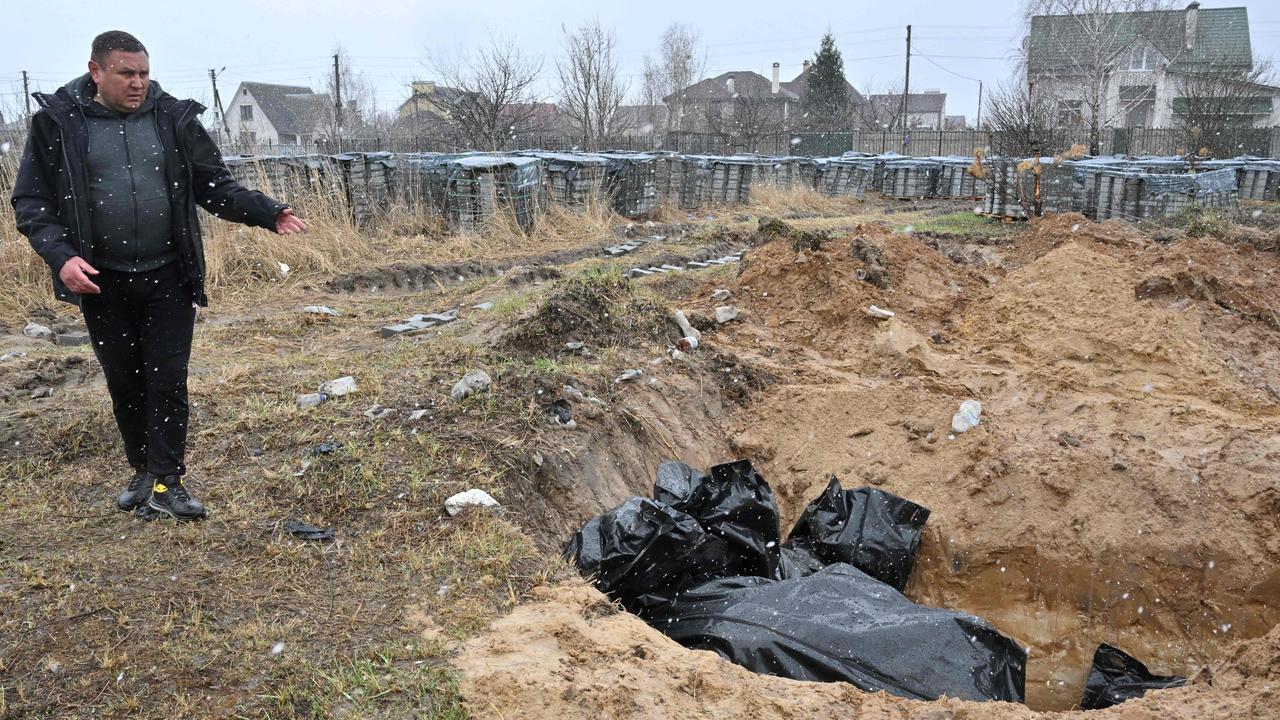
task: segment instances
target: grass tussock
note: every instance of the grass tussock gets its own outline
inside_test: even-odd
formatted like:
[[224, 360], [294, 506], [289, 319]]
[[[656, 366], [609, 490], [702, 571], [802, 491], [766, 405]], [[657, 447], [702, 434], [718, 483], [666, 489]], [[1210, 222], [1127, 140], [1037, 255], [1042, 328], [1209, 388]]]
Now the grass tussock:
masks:
[[812, 188], [804, 187], [780, 188], [772, 185], [752, 189], [750, 203], [742, 209], [746, 214], [784, 216], [790, 214], [813, 215], [845, 215], [866, 212], [865, 202], [856, 198], [846, 197], [829, 197]]

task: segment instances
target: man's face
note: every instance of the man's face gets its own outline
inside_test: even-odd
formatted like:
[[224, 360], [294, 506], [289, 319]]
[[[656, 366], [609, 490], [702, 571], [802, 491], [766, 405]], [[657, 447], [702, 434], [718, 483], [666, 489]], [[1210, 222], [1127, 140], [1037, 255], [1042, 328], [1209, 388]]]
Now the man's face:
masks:
[[146, 96], [149, 84], [149, 58], [146, 53], [138, 52], [111, 51], [106, 54], [102, 66], [92, 60], [88, 61], [91, 76], [98, 88], [100, 100], [106, 107], [120, 113], [131, 113], [139, 108]]

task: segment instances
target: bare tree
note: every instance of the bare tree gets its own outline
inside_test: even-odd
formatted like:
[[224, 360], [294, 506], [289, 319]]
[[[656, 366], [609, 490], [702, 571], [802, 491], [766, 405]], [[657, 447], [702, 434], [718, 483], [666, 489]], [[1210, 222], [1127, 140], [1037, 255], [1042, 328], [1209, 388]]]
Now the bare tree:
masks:
[[488, 45], [480, 49], [474, 55], [432, 56], [429, 64], [444, 83], [458, 91], [449, 109], [448, 129], [451, 142], [462, 148], [497, 150], [502, 149], [520, 135], [538, 131], [544, 124], [544, 109], [540, 104], [536, 89], [542, 73], [542, 62], [523, 56], [511, 40], [492, 36]]
[[721, 140], [727, 147], [736, 152], [757, 152], [761, 138], [783, 131], [784, 123], [780, 104], [765, 96], [735, 93], [731, 99], [706, 102], [703, 109], [707, 129]]
[[564, 31], [565, 57], [556, 63], [560, 81], [560, 109], [568, 117], [585, 148], [595, 148], [613, 129], [628, 88], [621, 76], [619, 60], [616, 52], [617, 40], [613, 32], [602, 27], [597, 18], [584, 23], [574, 32]]
[[878, 84], [871, 78], [864, 85], [864, 101], [852, 105], [855, 122], [864, 129], [883, 131], [901, 126], [903, 117], [901, 100], [902, 90], [902, 82], [889, 82]]
[[683, 118], [690, 107], [682, 92], [702, 78], [705, 71], [707, 60], [705, 51], [699, 47], [700, 36], [697, 31], [681, 23], [672, 23], [664, 32], [661, 39], [659, 67], [661, 67], [664, 93], [663, 97], [674, 96], [668, 112], [668, 130], [678, 131], [687, 129], [688, 122]]
[[991, 94], [985, 121], [992, 138], [992, 149], [996, 154], [1012, 157], [1040, 156], [1045, 150], [1055, 150], [1054, 125], [1056, 104], [1046, 93], [1036, 91], [1034, 81], [1026, 83], [1016, 79], [1003, 84]]
[[[1155, 39], [1167, 37], [1172, 33], [1179, 37], [1183, 27], [1179, 13], [1154, 12], [1166, 9], [1172, 4], [1167, 0], [1028, 0], [1025, 8], [1029, 42], [1025, 48], [1028, 79], [1037, 81], [1043, 90], [1061, 98], [1077, 111], [1088, 131], [1089, 152], [1095, 154], [1100, 151], [1102, 129], [1125, 117], [1131, 109], [1153, 99], [1145, 96], [1121, 97], [1119, 102], [1108, 102], [1108, 91], [1113, 77], [1125, 68], [1135, 50], [1141, 52]], [[1165, 57], [1165, 62], [1172, 63], [1178, 58]]]
[[1241, 154], [1249, 150], [1240, 147], [1244, 131], [1253, 127], [1255, 116], [1270, 110], [1270, 99], [1276, 93], [1272, 65], [1267, 61], [1256, 61], [1251, 68], [1208, 63], [1173, 77], [1179, 93], [1174, 102], [1173, 126], [1180, 132], [1187, 155], [1202, 157], [1227, 157]]
[[663, 99], [667, 93], [663, 69], [651, 56], [645, 55], [643, 59], [643, 71], [640, 89], [640, 103], [645, 108], [643, 120], [649, 129], [651, 135], [657, 130], [659, 123], [663, 118], [658, 109], [663, 104]]

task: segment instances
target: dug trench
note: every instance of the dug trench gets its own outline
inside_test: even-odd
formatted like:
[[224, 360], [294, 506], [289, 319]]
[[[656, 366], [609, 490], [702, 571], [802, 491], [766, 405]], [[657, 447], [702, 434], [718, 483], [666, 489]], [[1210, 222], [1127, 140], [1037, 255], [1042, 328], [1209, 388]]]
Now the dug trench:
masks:
[[[1015, 243], [984, 253], [982, 263], [960, 264], [925, 239], [869, 224], [839, 238], [779, 236], [747, 253], [740, 271], [692, 283], [676, 302], [706, 334], [684, 371], [618, 388], [615, 414], [536, 458], [528, 490], [533, 505], [546, 505], [542, 541], [555, 548], [582, 522], [633, 495], [649, 496], [658, 462], [675, 458], [698, 468], [742, 456], [753, 460], [779, 498], [783, 534], [834, 474], [848, 486], [871, 485], [918, 502], [932, 511], [906, 595], [916, 602], [982, 616], [1028, 650], [1026, 705], [1033, 712], [1077, 707], [1093, 650], [1102, 642], [1118, 646], [1159, 673], [1197, 678], [1189, 688], [1157, 692], [1101, 713], [1108, 717], [1262, 717], [1278, 710], [1280, 559], [1280, 340], [1273, 309], [1280, 306], [1280, 257], [1254, 247], [1206, 238], [1161, 243], [1130, 227], [1067, 216], [1040, 221]], [[530, 717], [716, 717], [733, 712], [781, 717], [834, 714], [858, 707], [893, 717], [1032, 717], [1028, 710], [947, 701], [926, 705], [829, 686], [752, 676], [702, 653], [681, 650], [589, 588], [550, 588], [470, 644], [458, 659], [469, 705], [476, 714]], [[965, 433], [952, 432], [951, 416], [967, 398], [982, 402], [981, 424]], [[738, 318], [720, 325], [709, 319], [720, 304], [734, 304]], [[642, 335], [674, 338], [674, 328], [648, 327]], [[895, 311], [889, 320], [868, 316], [870, 305]], [[716, 289], [729, 290], [730, 300], [712, 301]]]

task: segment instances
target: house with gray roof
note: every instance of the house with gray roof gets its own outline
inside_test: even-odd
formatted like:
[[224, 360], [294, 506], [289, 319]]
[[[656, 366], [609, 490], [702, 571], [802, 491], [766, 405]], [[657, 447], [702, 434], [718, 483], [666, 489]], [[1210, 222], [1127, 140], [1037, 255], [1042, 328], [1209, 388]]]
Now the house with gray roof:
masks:
[[[1027, 79], [1034, 82], [1034, 93], [1047, 93], [1056, 105], [1058, 124], [1063, 127], [1088, 125], [1096, 103], [1102, 127], [1155, 128], [1173, 126], [1178, 109], [1187, 105], [1192, 79], [1225, 73], [1248, 74], [1254, 64], [1247, 7], [1202, 8], [1199, 2], [1192, 2], [1182, 9], [1083, 16], [1051, 15], [1033, 16], [1024, 44]], [[1280, 89], [1255, 83], [1256, 96], [1242, 104], [1241, 124], [1262, 127], [1280, 124]], [[1099, 77], [1104, 84], [1099, 103], [1091, 102], [1086, 89]]]
[[[908, 128], [927, 130], [935, 130], [946, 129], [946, 93], [936, 89], [931, 89], [916, 93], [908, 93], [906, 111]], [[890, 127], [901, 127], [903, 101], [901, 92], [890, 94], [876, 94], [869, 96], [871, 113], [880, 122], [871, 124]]]
[[302, 153], [306, 146], [328, 135], [333, 103], [329, 93], [314, 93], [309, 87], [284, 85], [246, 81], [241, 83], [226, 107], [226, 119], [231, 135], [246, 146], [269, 147], [278, 152], [288, 152], [293, 148]]
[[[731, 115], [751, 114], [753, 121], [777, 130], [790, 129], [804, 122], [803, 104], [808, 92], [808, 73], [812, 64], [805, 60], [800, 73], [790, 81], [781, 81], [781, 63], [773, 63], [771, 79], [753, 71], [745, 70], [726, 72], [714, 77], [704, 79], [662, 99], [669, 112], [669, 128], [707, 132], [719, 117], [729, 121]], [[856, 106], [864, 99], [846, 79], [846, 90], [851, 103]]]

